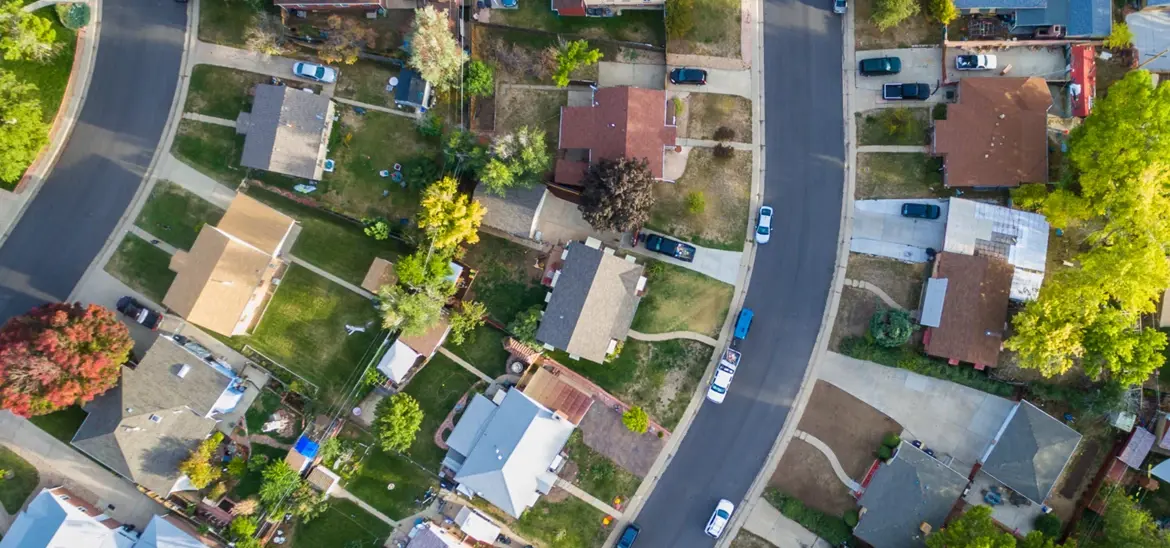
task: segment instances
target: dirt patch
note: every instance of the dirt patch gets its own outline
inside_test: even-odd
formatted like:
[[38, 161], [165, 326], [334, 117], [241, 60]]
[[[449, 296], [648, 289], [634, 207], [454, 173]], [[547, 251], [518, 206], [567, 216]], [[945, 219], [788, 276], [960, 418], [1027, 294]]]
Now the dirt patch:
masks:
[[943, 185], [942, 169], [942, 160], [923, 153], [900, 153], [878, 152], [878, 153], [857, 153], [856, 199], [903, 198], [931, 198], [948, 197], [953, 193]]
[[841, 389], [825, 381], [817, 381], [805, 412], [798, 427], [802, 431], [809, 433], [827, 444], [833, 451], [845, 472], [853, 479], [860, 483], [874, 461], [874, 452], [886, 434], [892, 432], [900, 434], [903, 427], [891, 418]]
[[919, 15], [911, 17], [884, 32], [879, 31], [872, 21], [872, 14], [875, 0], [856, 0], [850, 8], [854, 11], [856, 50], [907, 48], [914, 45], [933, 44], [942, 44], [942, 26], [926, 18], [927, 9], [924, 1]]
[[730, 546], [732, 548], [772, 548], [775, 546], [763, 538], [753, 534], [744, 529], [740, 529]]
[[554, 148], [558, 139], [561, 108], [568, 104], [568, 91], [537, 90], [501, 85], [495, 101], [495, 129], [498, 134], [508, 133], [522, 126], [536, 127], [545, 131], [546, 141]]
[[898, 303], [908, 310], [917, 309], [924, 283], [928, 273], [928, 263], [906, 263], [889, 258], [850, 253], [846, 274], [848, 278], [870, 282], [880, 288]]
[[716, 133], [721, 127], [730, 130], [730, 136], [720, 136], [722, 141], [752, 142], [752, 129], [751, 125], [752, 109], [751, 101], [743, 97], [722, 94], [692, 93], [686, 99], [686, 125], [680, 127], [680, 136], [695, 139], [716, 140]]
[[1060, 495], [1066, 498], [1072, 498], [1076, 496], [1078, 488], [1088, 474], [1096, 469], [1092, 466], [1100, 453], [1100, 447], [1096, 440], [1090, 440], [1084, 446], [1070, 472], [1063, 481], [1063, 485], [1059, 491]]
[[[645, 477], [667, 441], [651, 433], [639, 434], [629, 431], [621, 421], [621, 414], [595, 401], [579, 425], [585, 445], [607, 457], [620, 467], [640, 477]], [[560, 477], [566, 477], [563, 472]]]
[[849, 337], [864, 336], [868, 329], [870, 319], [883, 303], [876, 295], [861, 289], [845, 286], [842, 290], [837, 313], [828, 347], [834, 351], [838, 350], [841, 341]]
[[[559, 503], [574, 497], [569, 492], [555, 486], [547, 495], [544, 495], [543, 500], [550, 503]], [[571, 466], [575, 467], [572, 463], [566, 465], [566, 467]], [[574, 470], [574, 475], [576, 474], [576, 470]]]
[[786, 450], [777, 468], [769, 482], [769, 486], [775, 487], [801, 501], [809, 507], [837, 516], [857, 506], [848, 488], [838, 480], [827, 458], [817, 449], [803, 440], [794, 438]]
[[694, 28], [686, 34], [686, 39], [668, 39], [667, 51], [673, 54], [690, 54], [737, 58], [741, 57], [741, 8], [739, 0], [695, 0], [693, 7]]
[[[690, 152], [684, 174], [674, 183], [655, 183], [655, 202], [651, 209], [648, 227], [703, 246], [738, 251], [743, 249], [747, 224], [751, 182], [751, 152], [735, 150], [731, 158], [716, 158], [712, 149], [696, 149]], [[692, 195], [701, 196], [702, 207], [691, 207]]]
[[473, 97], [471, 101], [471, 129], [475, 131], [493, 132], [495, 128], [495, 97]]

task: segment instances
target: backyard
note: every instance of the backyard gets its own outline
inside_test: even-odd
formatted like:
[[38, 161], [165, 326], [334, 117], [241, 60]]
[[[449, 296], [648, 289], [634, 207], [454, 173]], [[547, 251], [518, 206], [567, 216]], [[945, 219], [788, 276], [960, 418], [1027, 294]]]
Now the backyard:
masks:
[[717, 337], [728, 312], [733, 291], [732, 286], [688, 269], [651, 259], [644, 259], [646, 265], [647, 291], [640, 303], [632, 324], [632, 329], [645, 333], [662, 333], [674, 331], [691, 331]]
[[231, 189], [236, 189], [245, 176], [248, 169], [240, 166], [240, 157], [243, 151], [244, 135], [237, 135], [235, 128], [184, 119], [180, 121], [171, 152], [176, 158]]
[[547, 290], [540, 283], [541, 269], [536, 268], [541, 253], [500, 238], [480, 233], [480, 242], [469, 248], [463, 261], [479, 271], [472, 289], [470, 299], [484, 303], [491, 318], [504, 324], [512, 321], [516, 314], [534, 305], [542, 305]]
[[169, 269], [171, 255], [132, 233], [127, 233], [105, 266], [107, 272], [154, 302], [161, 302], [175, 277], [175, 273]]
[[[259, 493], [263, 480], [262, 474], [265, 466], [255, 464], [255, 469], [248, 469], [245, 474], [236, 481], [230, 492], [235, 500], [241, 500], [255, 495]], [[283, 460], [287, 454], [289, 450], [259, 443], [250, 443], [251, 451], [249, 455], [249, 460], [255, 459], [259, 461], [265, 459], [269, 463]]]
[[925, 108], [900, 108], [878, 109], [855, 114], [859, 145], [891, 145], [924, 146], [928, 144], [928, 131], [930, 127], [931, 111]]
[[31, 417], [29, 421], [62, 442], [69, 443], [88, 415], [80, 405], [73, 405], [52, 413]]
[[[680, 127], [679, 136], [694, 139], [730, 141], [751, 143], [752, 139], [752, 104], [750, 100], [741, 96], [709, 93], [691, 93], [686, 96], [684, 115], [686, 120], [685, 129]], [[727, 128], [723, 133], [730, 133], [716, 137], [717, 133], [721, 128]]]
[[666, 50], [673, 54], [690, 54], [737, 58], [741, 57], [741, 8], [739, 0], [694, 0], [692, 14], [694, 26], [684, 39], [669, 39]]
[[731, 158], [717, 158], [711, 149], [695, 148], [690, 151], [684, 174], [675, 183], [659, 182], [654, 185], [655, 202], [651, 207], [647, 227], [702, 246], [735, 251], [743, 251], [748, 219], [751, 185], [751, 152], [735, 150]]
[[492, 326], [486, 324], [478, 327], [467, 335], [463, 345], [455, 345], [449, 341], [445, 346], [455, 354], [464, 359], [492, 378], [496, 378], [507, 373], [506, 364], [509, 354], [503, 349], [503, 342], [507, 335], [503, 331]]
[[6, 471], [12, 474], [13, 478], [0, 481], [0, 501], [8, 515], [17, 515], [25, 501], [36, 488], [39, 482], [39, 475], [36, 468], [7, 447], [0, 446], [0, 470]]
[[335, 90], [335, 96], [370, 104], [390, 107], [394, 107], [394, 94], [386, 90], [390, 77], [397, 77], [400, 73], [400, 68], [387, 63], [382, 63], [360, 58], [357, 62], [344, 68], [340, 73]]
[[567, 105], [568, 95], [567, 91], [526, 89], [502, 84], [495, 98], [495, 131], [499, 134], [505, 134], [513, 131], [522, 126], [544, 129], [550, 148], [556, 149], [559, 131], [561, 108]]
[[[438, 486], [438, 477], [400, 455], [385, 452], [375, 447], [364, 458], [358, 470], [345, 482], [345, 489], [393, 519], [404, 519], [422, 510], [414, 501], [423, 497], [428, 488]], [[386, 489], [389, 484], [395, 485], [393, 490]]]
[[614, 17], [563, 17], [551, 10], [549, 4], [545, 2], [527, 0], [519, 2], [517, 9], [500, 9], [491, 11], [491, 23], [495, 24], [534, 29], [570, 35], [563, 38], [581, 37], [593, 39], [605, 39], [643, 43], [659, 46], [665, 44], [665, 29], [662, 11], [629, 9]]
[[[262, 434], [284, 443], [294, 443], [302, 430], [300, 422], [296, 423], [292, 429], [296, 434], [289, 436], [282, 435], [279, 431], [263, 432], [263, 426], [275, 412], [284, 407], [281, 396], [272, 390], [263, 389], [245, 414], [245, 423], [250, 434]], [[286, 409], [298, 422], [301, 418], [301, 414]]]
[[617, 497], [627, 501], [634, 493], [642, 482], [640, 478], [618, 466], [605, 456], [584, 444], [581, 430], [575, 430], [564, 450], [568, 455], [568, 459], [576, 465], [577, 473], [573, 483], [585, 491], [602, 501], [612, 505]]
[[[552, 84], [552, 73], [556, 67], [555, 54], [561, 42], [555, 35], [531, 32], [523, 30], [473, 25], [472, 36], [474, 58], [484, 61], [495, 68], [496, 83]], [[599, 68], [595, 64], [579, 67], [569, 75], [571, 79], [586, 80], [596, 80]], [[601, 49], [606, 58], [611, 59], [616, 56], [617, 46], [592, 40], [589, 47]], [[621, 21], [621, 17], [609, 18], [565, 18], [591, 25], [593, 21]], [[496, 10], [492, 16], [499, 12], [504, 10]], [[542, 6], [547, 10], [547, 3]]]
[[436, 354], [411, 380], [404, 391], [416, 399], [424, 414], [422, 425], [408, 454], [411, 459], [430, 470], [438, 470], [446, 451], [434, 444], [434, 434], [461, 397], [470, 390], [477, 381], [477, 377], [442, 354]]
[[856, 199], [901, 198], [932, 198], [949, 196], [954, 193], [943, 186], [941, 158], [932, 157], [924, 153], [879, 153], [857, 153]]
[[344, 499], [332, 498], [327, 510], [318, 517], [306, 523], [297, 524], [291, 536], [290, 548], [316, 548], [326, 546], [335, 546], [347, 548], [374, 548], [382, 546], [392, 531], [392, 527], [361, 508], [353, 502]]
[[877, 0], [855, 0], [850, 7], [853, 11], [853, 17], [855, 24], [855, 46], [857, 51], [864, 50], [899, 48], [908, 48], [914, 45], [927, 45], [942, 44], [942, 25], [928, 19], [927, 14], [929, 12], [924, 2], [919, 14], [906, 19], [884, 32], [880, 31], [872, 21], [873, 7]]
[[225, 211], [178, 185], [169, 181], [158, 181], [136, 220], [135, 225], [165, 242], [179, 249], [189, 250], [194, 243], [201, 228], [205, 225], [217, 225]]

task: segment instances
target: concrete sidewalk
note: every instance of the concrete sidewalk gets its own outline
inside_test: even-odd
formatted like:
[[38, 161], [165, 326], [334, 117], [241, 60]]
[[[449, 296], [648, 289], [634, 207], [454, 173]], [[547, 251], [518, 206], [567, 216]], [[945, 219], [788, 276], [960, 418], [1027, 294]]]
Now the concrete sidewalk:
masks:
[[780, 548], [801, 547], [831, 548], [830, 544], [790, 519], [784, 516], [775, 508], [761, 498], [752, 508], [751, 512], [743, 523], [743, 528]]
[[227, 208], [235, 197], [236, 192], [215, 180], [176, 158], [171, 153], [165, 152], [155, 170], [155, 179], [169, 181], [176, 184], [223, 209]]

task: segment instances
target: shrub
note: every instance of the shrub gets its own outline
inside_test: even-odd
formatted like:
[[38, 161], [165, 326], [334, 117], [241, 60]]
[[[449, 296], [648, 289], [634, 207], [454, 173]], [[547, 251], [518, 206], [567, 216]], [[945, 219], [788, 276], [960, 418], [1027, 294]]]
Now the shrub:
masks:
[[1103, 44], [1106, 48], [1116, 49], [1126, 48], [1133, 44], [1134, 35], [1126, 23], [1115, 23], [1111, 33], [1105, 40]]
[[219, 499], [223, 497], [226, 493], [227, 489], [226, 485], [221, 481], [215, 483], [207, 493], [207, 498], [214, 501]]
[[785, 494], [774, 488], [769, 488], [765, 491], [764, 498], [785, 516], [796, 522], [834, 546], [842, 546], [853, 538], [852, 529], [843, 518], [834, 516], [805, 506], [801, 501]]
[[872, 21], [879, 30], [883, 32], [895, 26], [920, 12], [920, 5], [919, 0], [876, 0], [873, 9]]
[[681, 98], [677, 96], [672, 98], [672, 103], [674, 111], [675, 117], [680, 116], [684, 113], [685, 109], [685, 104]]
[[901, 441], [900, 437], [897, 433], [893, 432], [888, 432], [883, 438], [881, 444], [892, 449], [896, 448], [900, 445]]
[[883, 308], [875, 312], [870, 321], [869, 334], [877, 344], [889, 348], [898, 347], [908, 342], [915, 328], [909, 313], [901, 309]]
[[885, 445], [880, 445], [877, 450], [876, 453], [877, 458], [883, 461], [887, 461], [892, 457], [893, 453], [892, 449]]
[[721, 159], [728, 159], [734, 156], [734, 149], [728, 145], [722, 144], [718, 144], [714, 149], [713, 153], [714, 157]]
[[714, 140], [721, 141], [729, 141], [735, 138], [735, 131], [730, 128], [725, 126], [721, 126], [715, 131], [714, 136]]
[[691, 191], [686, 196], [686, 203], [688, 212], [698, 215], [704, 212], [706, 205], [705, 196], [703, 192], [699, 191]]
[[[946, 103], [936, 103], [932, 109], [932, 119], [937, 121], [938, 120], [947, 120], [947, 109], [948, 107]], [[1022, 186], [1028, 186], [1027, 184]]]
[[390, 227], [388, 221], [384, 218], [362, 219], [365, 224], [364, 233], [378, 241], [389, 239]]
[[1051, 538], [1057, 538], [1061, 535], [1062, 524], [1061, 519], [1054, 514], [1049, 513], [1038, 515], [1034, 522], [1034, 529]]
[[60, 3], [55, 6], [56, 13], [62, 25], [71, 30], [76, 30], [86, 26], [89, 22], [91, 14], [89, 5], [82, 3]]
[[843, 517], [843, 520], [848, 527], [852, 528], [856, 526], [859, 521], [859, 511], [856, 509], [851, 509], [845, 513]]
[[640, 407], [634, 406], [624, 413], [622, 417], [623, 424], [632, 432], [643, 434], [648, 430], [649, 424], [649, 418], [647, 413]]
[[247, 472], [247, 462], [238, 456], [230, 461], [227, 466], [227, 473], [234, 478], [242, 478]]
[[694, 29], [694, 0], [667, 0], [664, 9], [664, 21], [668, 37], [674, 39], [683, 39]]
[[959, 13], [957, 8], [952, 0], [929, 0], [928, 5], [928, 9], [931, 17], [943, 25], [947, 25], [958, 17]]
[[419, 133], [425, 137], [437, 138], [442, 136], [444, 124], [442, 119], [437, 115], [433, 113], [428, 113], [417, 120], [417, 128]]
[[494, 95], [494, 68], [480, 60], [473, 60], [467, 65], [464, 80], [464, 88], [467, 93], [472, 96], [481, 96], [485, 97]]

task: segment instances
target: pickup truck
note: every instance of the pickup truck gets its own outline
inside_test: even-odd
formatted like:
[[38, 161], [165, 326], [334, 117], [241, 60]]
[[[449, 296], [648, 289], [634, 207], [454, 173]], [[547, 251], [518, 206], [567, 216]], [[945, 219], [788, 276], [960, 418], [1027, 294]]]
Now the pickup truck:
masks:
[[973, 54], [969, 55], [960, 55], [955, 58], [956, 69], [961, 71], [984, 70], [993, 70], [997, 68], [997, 59], [996, 55], [978, 54], [980, 55]]
[[930, 85], [923, 83], [888, 83], [883, 85], [882, 90], [882, 99], [887, 100], [926, 100], [931, 96]]
[[648, 250], [667, 255], [686, 262], [693, 262], [696, 249], [694, 246], [676, 241], [656, 234], [647, 235], [645, 245]]

